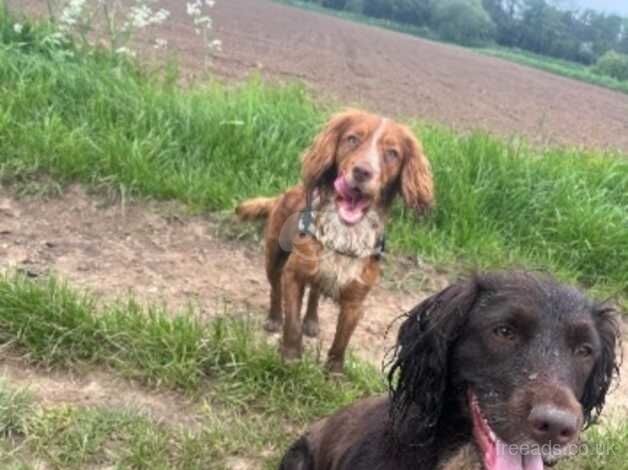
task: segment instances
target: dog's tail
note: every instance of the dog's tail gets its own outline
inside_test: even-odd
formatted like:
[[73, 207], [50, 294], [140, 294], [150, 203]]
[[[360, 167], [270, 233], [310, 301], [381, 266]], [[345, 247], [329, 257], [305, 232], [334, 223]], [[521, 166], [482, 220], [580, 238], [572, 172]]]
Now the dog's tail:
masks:
[[259, 198], [250, 199], [244, 201], [237, 206], [235, 211], [238, 217], [242, 220], [252, 220], [256, 219], [267, 218], [279, 198], [278, 197], [268, 198], [261, 197]]

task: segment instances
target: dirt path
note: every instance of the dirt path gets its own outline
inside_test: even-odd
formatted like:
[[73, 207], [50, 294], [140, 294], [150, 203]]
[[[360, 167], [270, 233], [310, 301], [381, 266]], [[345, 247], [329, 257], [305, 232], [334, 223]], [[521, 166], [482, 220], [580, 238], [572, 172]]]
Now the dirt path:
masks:
[[102, 371], [65, 372], [44, 370], [31, 367], [22, 359], [5, 355], [0, 362], [0, 375], [14, 388], [28, 390], [37, 402], [45, 406], [68, 405], [76, 407], [98, 407], [121, 410], [132, 410], [155, 421], [173, 425], [181, 425], [192, 430], [196, 423], [195, 417], [199, 414], [194, 401], [174, 392], [147, 390], [146, 388]]
[[[240, 242], [226, 240], [225, 225], [233, 226], [214, 218], [186, 215], [181, 205], [170, 203], [123, 203], [87, 194], [77, 186], [58, 197], [45, 199], [38, 197], [17, 198], [8, 190], [0, 190], [0, 267], [19, 269], [34, 277], [53, 272], [105, 299], [134, 295], [143, 301], [161, 303], [173, 309], [190, 305], [196, 306], [205, 318], [246, 311], [264, 316], [268, 305], [268, 286], [264, 274], [261, 244], [252, 241]], [[350, 344], [350, 350], [360, 357], [378, 366], [394, 341], [396, 328], [386, 333], [391, 322], [426, 296], [443, 288], [449, 282], [446, 275], [401, 259], [386, 262], [384, 280], [369, 296], [365, 317], [358, 327]], [[110, 394], [120, 386], [106, 374], [92, 374], [85, 377], [65, 377], [61, 374], [51, 375], [41, 371], [26, 371], [6, 359], [0, 365], [0, 372], [17, 383], [32, 384], [49, 400], [62, 399], [84, 403], [113, 395], [119, 400], [136, 403], [158, 417], [168, 415], [172, 404], [180, 405], [173, 397], [145, 394], [128, 385], [126, 392]], [[321, 340], [309, 340], [309, 347], [327, 351], [336, 326], [336, 307], [326, 300], [321, 305]], [[610, 396], [612, 409], [628, 413], [628, 381], [623, 381], [620, 389]], [[624, 364], [624, 376], [628, 368]]]
[[[163, 304], [174, 310], [191, 305], [197, 308], [204, 317], [248, 311], [264, 316], [268, 303], [268, 287], [263, 268], [263, 252], [261, 244], [225, 241], [222, 225], [217, 219], [186, 216], [183, 208], [174, 204], [112, 204], [99, 197], [90, 197], [76, 186], [60, 197], [44, 200], [38, 197], [17, 199], [0, 190], [0, 266], [20, 269], [34, 277], [52, 272], [105, 298], [114, 298], [131, 294], [144, 301]], [[352, 340], [353, 350], [361, 357], [378, 364], [394, 340], [394, 330], [385, 338], [388, 325], [424, 297], [448, 283], [446, 277], [430, 270], [428, 274], [404, 281], [400, 274], [390, 276], [369, 298], [366, 314]], [[335, 330], [336, 308], [328, 301], [323, 301], [321, 306], [322, 346], [325, 351], [329, 346]], [[386, 288], [399, 283], [410, 286], [411, 293]]]

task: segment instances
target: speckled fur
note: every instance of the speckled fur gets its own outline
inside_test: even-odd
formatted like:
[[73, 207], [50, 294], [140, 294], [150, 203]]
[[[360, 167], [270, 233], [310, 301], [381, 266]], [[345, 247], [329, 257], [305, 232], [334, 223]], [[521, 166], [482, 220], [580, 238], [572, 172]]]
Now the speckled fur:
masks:
[[375, 253], [375, 247], [379, 238], [383, 233], [384, 221], [381, 215], [375, 210], [371, 210], [357, 223], [353, 225], [348, 225], [342, 222], [332, 200], [319, 209], [315, 214], [314, 231], [315, 238], [321, 242], [327, 251], [331, 251], [355, 258], [361, 258], [370, 256]]
[[368, 212], [362, 220], [356, 224], [350, 226], [342, 223], [332, 201], [326, 204], [316, 212], [314, 224], [314, 236], [324, 247], [319, 266], [319, 280], [321, 292], [334, 300], [338, 300], [341, 289], [354, 281], [365, 284], [362, 274], [371, 256], [376, 252], [375, 247], [379, 238], [382, 234], [384, 224], [381, 216], [374, 210]]

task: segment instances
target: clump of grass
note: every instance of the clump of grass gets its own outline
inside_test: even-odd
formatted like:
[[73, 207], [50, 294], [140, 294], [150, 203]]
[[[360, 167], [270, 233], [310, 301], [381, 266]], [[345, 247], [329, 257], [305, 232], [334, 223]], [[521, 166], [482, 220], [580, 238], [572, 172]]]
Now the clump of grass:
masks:
[[267, 344], [259, 333], [259, 325], [249, 318], [218, 318], [206, 324], [200, 322], [193, 311], [171, 314], [161, 309], [140, 306], [136, 301], [97, 307], [89, 296], [77, 292], [53, 278], [45, 282], [35, 282], [20, 276], [5, 274], [0, 277], [0, 344], [11, 344], [26, 353], [31, 361], [41, 366], [72, 367], [81, 364], [101, 365], [116, 369], [128, 376], [154, 386], [161, 385], [191, 392], [198, 391], [209, 381], [216, 381], [215, 390], [227, 403], [239, 406], [257, 406], [266, 411], [283, 414], [289, 409], [293, 419], [304, 420], [325, 413], [360, 396], [383, 390], [383, 382], [371, 367], [353, 360], [349, 362], [347, 380], [340, 384], [329, 383], [320, 366], [311, 356], [293, 366], [282, 362], [273, 346]]
[[[139, 66], [103, 55], [75, 53], [69, 58], [33, 34], [18, 41], [13, 35], [4, 35], [0, 47], [0, 162], [0, 173], [6, 180], [31, 181], [34, 175], [44, 174], [62, 182], [78, 181], [96, 186], [107, 185], [133, 195], [180, 200], [199, 210], [229, 210], [238, 200], [255, 195], [276, 194], [299, 180], [299, 154], [307, 147], [329, 111], [316, 105], [300, 85], [270, 86], [257, 79], [233, 88], [214, 83], [183, 90], [146, 75]], [[501, 268], [526, 266], [557, 272], [563, 279], [578, 281], [601, 292], [628, 295], [628, 160], [620, 155], [567, 149], [534, 149], [478, 133], [462, 136], [432, 126], [417, 126], [435, 172], [438, 207], [425, 223], [417, 223], [402, 210], [396, 210], [390, 236], [392, 249], [424, 257], [429, 263]], [[0, 16], [0, 32], [12, 20]]]
[[[83, 407], [69, 404], [51, 405], [39, 404], [24, 391], [10, 386], [5, 382], [0, 382], [0, 427], [5, 430], [11, 428], [20, 435], [3, 432], [0, 436], [0, 466], [9, 469], [36, 469], [45, 464], [46, 468], [77, 469], [100, 467], [147, 469], [190, 469], [205, 468], [218, 469], [229, 468], [228, 460], [238, 456], [272, 467], [276, 462], [276, 453], [283, 449], [292, 437], [288, 430], [290, 425], [285, 418], [259, 412], [226, 411], [223, 407], [206, 404], [194, 417], [195, 425], [191, 428], [183, 424], [159, 422], [131, 407], [114, 409], [102, 406]], [[4, 411], [11, 408], [10, 416]]]
[[11, 389], [3, 378], [0, 382], [0, 437], [10, 441], [17, 439], [24, 435], [25, 431], [25, 417], [32, 412], [32, 398], [26, 390]]
[[578, 457], [564, 462], [557, 467], [564, 470], [591, 470], [614, 469], [624, 469], [628, 468], [626, 461], [628, 454], [628, 425], [620, 420], [616, 420], [601, 426], [596, 426], [587, 431], [585, 440], [580, 447], [580, 452]]

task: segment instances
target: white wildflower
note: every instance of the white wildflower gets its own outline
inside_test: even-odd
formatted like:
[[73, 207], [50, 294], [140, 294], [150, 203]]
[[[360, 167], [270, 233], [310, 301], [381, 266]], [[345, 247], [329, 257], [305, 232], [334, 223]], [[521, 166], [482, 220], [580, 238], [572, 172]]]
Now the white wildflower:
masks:
[[[80, 37], [84, 46], [89, 46], [89, 34], [94, 32], [93, 22], [104, 14], [104, 22], [108, 27], [107, 31], [110, 50], [117, 54], [136, 56], [130, 47], [137, 31], [153, 26], [163, 24], [171, 15], [169, 10], [157, 7], [160, 0], [49, 0], [55, 7], [59, 6], [60, 14], [52, 13], [53, 18], [57, 18], [60, 26], [59, 31], [68, 37]], [[209, 52], [221, 49], [221, 41], [212, 39], [213, 22], [209, 14], [211, 8], [215, 7], [215, 0], [186, 0], [185, 4], [187, 13], [191, 20], [195, 32], [200, 36], [203, 43]], [[158, 49], [166, 49], [169, 43], [164, 39], [155, 39], [154, 47]], [[23, 26], [16, 23], [13, 27], [16, 32], [22, 32]], [[52, 37], [47, 40], [52, 43], [59, 42], [59, 38]]]
[[170, 12], [163, 8], [155, 12], [150, 7], [145, 4], [138, 4], [130, 9], [127, 24], [136, 29], [142, 29], [148, 26], [161, 24], [170, 16]]
[[201, 6], [201, 2], [198, 0], [196, 0], [191, 2], [187, 2], [186, 7], [187, 14], [190, 16], [198, 16], [202, 14]]
[[23, 30], [23, 25], [19, 23], [16, 23], [13, 25], [13, 29], [16, 34], [21, 34]]
[[134, 28], [141, 29], [147, 26], [149, 23], [148, 21], [152, 13], [151, 9], [145, 5], [141, 5], [132, 7], [129, 12], [129, 17], [130, 23]]
[[155, 25], [161, 24], [170, 16], [170, 12], [167, 10], [162, 8], [155, 13], [152, 18], [152, 24], [157, 24]]
[[128, 48], [124, 46], [122, 47], [120, 47], [115, 50], [115, 53], [121, 55], [125, 55], [129, 57], [135, 57], [135, 52]]
[[213, 39], [208, 45], [208, 47], [212, 50], [219, 52], [222, 51], [222, 41], [218, 39]]
[[83, 12], [85, 6], [86, 0], [69, 0], [62, 12], [59, 20], [62, 25], [66, 28], [70, 28], [78, 23]]
[[168, 41], [165, 39], [161, 38], [157, 38], [156, 40], [155, 38], [155, 46], [153, 46], [157, 49], [166, 49], [168, 45]]

